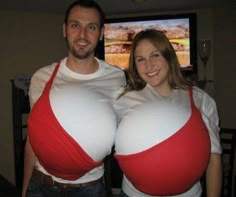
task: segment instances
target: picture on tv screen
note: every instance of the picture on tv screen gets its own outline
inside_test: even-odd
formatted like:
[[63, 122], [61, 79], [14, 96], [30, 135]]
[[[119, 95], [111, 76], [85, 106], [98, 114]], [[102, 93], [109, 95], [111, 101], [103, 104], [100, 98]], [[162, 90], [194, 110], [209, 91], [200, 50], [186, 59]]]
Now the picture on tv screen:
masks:
[[104, 57], [107, 62], [111, 64], [119, 66], [123, 69], [127, 69], [128, 67], [130, 48], [133, 39], [136, 34], [141, 31], [147, 29], [156, 29], [163, 32], [167, 37], [170, 41], [175, 50], [182, 69], [187, 70], [193, 70], [193, 65], [195, 62], [193, 61], [194, 53], [197, 51], [194, 47], [193, 38], [192, 25], [193, 25], [190, 17], [184, 16], [177, 16], [175, 15], [173, 16], [157, 18], [152, 17], [144, 18], [128, 18], [123, 21], [119, 19], [108, 21], [105, 23], [104, 42]]

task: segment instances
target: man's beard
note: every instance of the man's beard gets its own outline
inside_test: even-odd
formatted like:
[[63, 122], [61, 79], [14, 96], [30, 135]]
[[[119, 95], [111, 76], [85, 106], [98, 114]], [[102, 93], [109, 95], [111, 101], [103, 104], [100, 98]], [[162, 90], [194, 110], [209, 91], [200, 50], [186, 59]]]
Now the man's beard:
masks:
[[85, 59], [89, 57], [90, 55], [94, 53], [94, 50], [89, 50], [85, 52], [80, 54], [81, 53], [78, 53], [73, 47], [71, 48], [70, 49], [70, 50], [73, 55], [74, 56], [79, 59]]
[[71, 43], [70, 45], [68, 41], [66, 38], [67, 45], [72, 55], [77, 58], [83, 60], [81, 59], [85, 59], [94, 54], [95, 50], [96, 50], [96, 46], [93, 47], [87, 50], [88, 51], [79, 50], [79, 53], [78, 50], [75, 49]]

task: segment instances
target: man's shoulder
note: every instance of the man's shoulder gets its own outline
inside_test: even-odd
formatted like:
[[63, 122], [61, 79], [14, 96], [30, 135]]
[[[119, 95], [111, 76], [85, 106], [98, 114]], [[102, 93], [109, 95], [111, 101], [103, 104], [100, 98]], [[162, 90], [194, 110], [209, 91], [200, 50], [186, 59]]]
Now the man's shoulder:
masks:
[[108, 63], [103, 60], [99, 60], [103, 75], [104, 76], [108, 77], [110, 79], [116, 79], [124, 82], [122, 82], [123, 85], [126, 84], [126, 79], [124, 70], [123, 70], [117, 66], [113, 65], [112, 65]]
[[105, 68], [108, 69], [113, 70], [119, 72], [124, 72], [119, 66], [113, 65], [108, 63], [103, 60], [99, 59], [100, 65]]
[[58, 63], [53, 63], [49, 65], [47, 65], [42, 67], [37, 70], [36, 71], [33, 75], [32, 78], [40, 76], [50, 76], [55, 68], [57, 64]]

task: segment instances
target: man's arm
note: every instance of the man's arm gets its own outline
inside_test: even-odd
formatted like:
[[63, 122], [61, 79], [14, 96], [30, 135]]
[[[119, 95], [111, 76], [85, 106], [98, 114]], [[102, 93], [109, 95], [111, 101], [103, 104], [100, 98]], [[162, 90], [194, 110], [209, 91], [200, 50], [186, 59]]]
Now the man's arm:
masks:
[[207, 193], [207, 197], [219, 197], [221, 196], [222, 180], [222, 164], [221, 155], [216, 153], [211, 153], [209, 164], [206, 173], [206, 183]]
[[22, 193], [22, 197], [25, 197], [27, 189], [29, 182], [30, 179], [32, 174], [36, 159], [35, 155], [30, 144], [28, 136], [27, 138], [25, 147], [24, 164], [24, 173], [23, 184]]

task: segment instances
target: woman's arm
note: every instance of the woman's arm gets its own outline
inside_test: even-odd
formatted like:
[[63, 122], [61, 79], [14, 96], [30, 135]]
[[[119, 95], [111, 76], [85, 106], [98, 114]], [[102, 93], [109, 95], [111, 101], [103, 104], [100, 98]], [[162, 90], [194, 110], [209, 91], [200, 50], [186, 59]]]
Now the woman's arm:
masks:
[[22, 193], [22, 197], [25, 197], [27, 189], [29, 182], [30, 179], [32, 174], [36, 159], [35, 155], [30, 144], [28, 136], [27, 138], [25, 147], [24, 164], [24, 173], [23, 184]]
[[221, 193], [222, 183], [222, 165], [221, 156], [222, 150], [220, 142], [220, 134], [219, 136], [220, 129], [219, 124], [219, 120], [216, 103], [215, 102], [210, 96], [203, 91], [197, 88], [195, 88], [195, 101], [201, 112], [204, 122], [208, 129], [209, 134], [211, 143], [211, 154], [208, 166], [206, 172], [206, 187], [207, 197], [220, 197]]
[[221, 196], [222, 180], [222, 166], [221, 155], [216, 153], [211, 153], [209, 164], [207, 168], [206, 175], [206, 183], [207, 193], [207, 197], [219, 197]]

